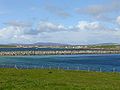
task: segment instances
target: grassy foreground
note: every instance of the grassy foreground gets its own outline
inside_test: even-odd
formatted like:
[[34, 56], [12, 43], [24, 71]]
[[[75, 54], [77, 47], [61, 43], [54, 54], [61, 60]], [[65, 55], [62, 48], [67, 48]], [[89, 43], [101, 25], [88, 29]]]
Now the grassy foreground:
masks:
[[59, 70], [55, 70], [37, 69], [21, 70], [11, 69], [0, 69], [0, 90], [120, 90], [120, 73], [104, 73], [94, 72], [76, 71], [71, 71]]

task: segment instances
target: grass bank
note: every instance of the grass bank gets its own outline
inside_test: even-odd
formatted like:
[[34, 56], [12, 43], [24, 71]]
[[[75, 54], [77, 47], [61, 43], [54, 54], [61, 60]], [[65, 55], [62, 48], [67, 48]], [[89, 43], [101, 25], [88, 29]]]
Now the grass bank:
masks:
[[2, 69], [1, 67], [0, 72], [0, 90], [120, 90], [120, 73], [108, 73], [92, 72], [78, 71], [74, 71], [56, 70], [38, 69], [21, 70], [11, 69]]

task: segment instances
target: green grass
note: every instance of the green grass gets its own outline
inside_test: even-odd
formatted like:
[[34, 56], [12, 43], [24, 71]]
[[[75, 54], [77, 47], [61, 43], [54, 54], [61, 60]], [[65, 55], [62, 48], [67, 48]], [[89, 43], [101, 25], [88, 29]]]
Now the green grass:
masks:
[[0, 45], [0, 48], [16, 48], [16, 46], [12, 45]]
[[108, 73], [92, 72], [78, 71], [74, 71], [56, 70], [38, 69], [21, 70], [11, 69], [0, 69], [0, 90], [120, 90], [120, 73]]
[[92, 45], [94, 46], [87, 46], [90, 48], [106, 48], [104, 49], [114, 48], [112, 49], [120, 48], [120, 45], [99, 45], [101, 46], [97, 45], [96, 46]]

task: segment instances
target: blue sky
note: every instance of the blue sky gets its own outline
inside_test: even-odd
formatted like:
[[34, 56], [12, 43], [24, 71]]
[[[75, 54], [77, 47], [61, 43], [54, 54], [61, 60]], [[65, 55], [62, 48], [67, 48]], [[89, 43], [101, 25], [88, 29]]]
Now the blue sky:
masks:
[[68, 43], [73, 44], [86, 44], [107, 43], [120, 43], [120, 0], [68, 0], [0, 0], [0, 42], [1, 44], [12, 43], [26, 43], [47, 42]]

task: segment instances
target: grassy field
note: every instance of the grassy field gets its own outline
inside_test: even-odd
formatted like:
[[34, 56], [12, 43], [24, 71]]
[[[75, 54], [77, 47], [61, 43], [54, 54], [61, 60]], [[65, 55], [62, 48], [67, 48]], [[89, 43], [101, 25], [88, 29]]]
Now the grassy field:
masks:
[[90, 48], [102, 48], [107, 49], [111, 48], [116, 49], [120, 48], [120, 45], [99, 45], [93, 46], [95, 45], [91, 46], [87, 46]]
[[0, 45], [0, 48], [16, 48], [16, 46], [12, 45]]
[[120, 90], [120, 73], [108, 73], [92, 72], [78, 71], [74, 71], [56, 70], [38, 69], [21, 70], [11, 69], [0, 69], [0, 90]]

